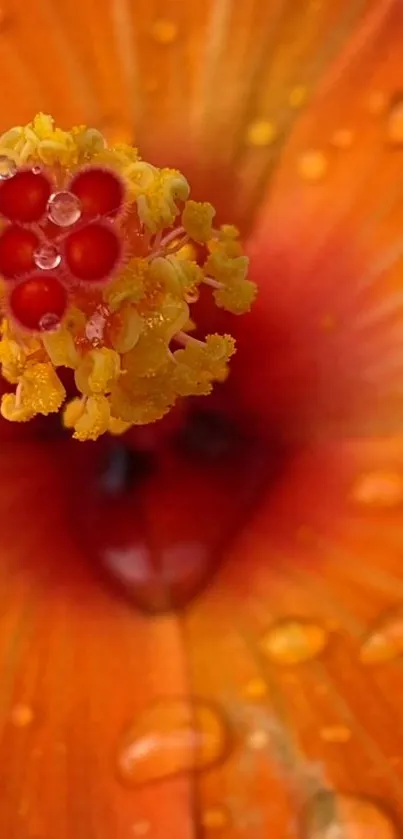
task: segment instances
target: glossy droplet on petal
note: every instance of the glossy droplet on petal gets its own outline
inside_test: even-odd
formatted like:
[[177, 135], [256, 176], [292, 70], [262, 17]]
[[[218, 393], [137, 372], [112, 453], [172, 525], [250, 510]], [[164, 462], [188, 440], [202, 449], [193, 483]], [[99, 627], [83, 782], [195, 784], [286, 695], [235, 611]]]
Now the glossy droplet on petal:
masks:
[[34, 713], [32, 708], [28, 705], [22, 703], [14, 706], [11, 711], [10, 715], [11, 723], [18, 728], [23, 728], [27, 727], [33, 723], [34, 719]]
[[328, 160], [323, 152], [316, 150], [309, 150], [304, 152], [299, 156], [298, 163], [298, 171], [303, 180], [314, 183], [321, 181], [327, 172], [328, 168]]
[[56, 276], [37, 272], [13, 288], [10, 296], [9, 303], [12, 315], [25, 328], [37, 331], [44, 328], [44, 318], [49, 318], [51, 323], [55, 318], [59, 322], [65, 313], [67, 302], [67, 292]]
[[227, 724], [217, 708], [202, 700], [173, 699], [161, 700], [143, 712], [124, 733], [118, 748], [117, 759], [117, 769], [120, 780], [132, 787], [156, 781], [187, 772], [204, 770], [218, 763], [226, 756], [230, 742]]
[[17, 169], [17, 164], [10, 158], [4, 155], [0, 155], [0, 180], [7, 180], [12, 177], [16, 173]]
[[87, 281], [100, 281], [108, 277], [114, 270], [121, 256], [121, 246], [119, 238], [112, 227], [102, 222], [94, 222], [69, 234], [65, 242], [64, 249], [66, 263], [69, 270], [73, 276], [80, 280]]
[[31, 230], [15, 224], [11, 224], [4, 230], [0, 236], [0, 273], [7, 278], [14, 278], [19, 275], [29, 272], [35, 268], [34, 254], [38, 246], [39, 240], [37, 235]]
[[273, 625], [261, 640], [261, 647], [263, 651], [270, 659], [274, 663], [281, 665], [290, 665], [299, 664], [314, 658], [324, 650], [328, 642], [328, 632], [320, 625], [307, 620], [285, 619]]
[[112, 171], [105, 169], [94, 167], [80, 172], [75, 176], [70, 185], [70, 190], [79, 200], [81, 204], [81, 211], [83, 215], [94, 218], [98, 216], [116, 214], [122, 207], [124, 200], [124, 187], [120, 178]]
[[61, 262], [61, 256], [57, 247], [53, 244], [43, 243], [36, 250], [34, 254], [34, 262], [37, 267], [43, 270], [52, 270], [58, 267]]
[[32, 170], [18, 170], [13, 177], [0, 182], [0, 214], [11, 221], [27, 223], [38, 221], [44, 216], [51, 191], [51, 184], [48, 178], [42, 173], [35, 174]]
[[385, 662], [392, 661], [403, 654], [403, 607], [401, 607], [381, 617], [369, 633], [361, 646], [360, 657], [361, 661], [365, 664], [379, 664]]
[[398, 472], [383, 470], [376, 470], [361, 474], [356, 480], [353, 485], [350, 493], [350, 497], [352, 501], [360, 505], [370, 508], [393, 508], [403, 504], [403, 474]]
[[59, 191], [51, 195], [48, 202], [47, 211], [49, 220], [59, 227], [69, 227], [76, 223], [81, 218], [81, 204], [79, 198], [68, 191]]
[[152, 24], [151, 33], [152, 38], [158, 43], [162, 45], [167, 45], [171, 44], [176, 40], [178, 33], [178, 27], [175, 21], [160, 18]]
[[369, 799], [323, 791], [316, 795], [308, 808], [306, 819], [306, 829], [304, 835], [309, 839], [398, 839], [398, 833], [389, 815], [385, 812], [374, 802]]

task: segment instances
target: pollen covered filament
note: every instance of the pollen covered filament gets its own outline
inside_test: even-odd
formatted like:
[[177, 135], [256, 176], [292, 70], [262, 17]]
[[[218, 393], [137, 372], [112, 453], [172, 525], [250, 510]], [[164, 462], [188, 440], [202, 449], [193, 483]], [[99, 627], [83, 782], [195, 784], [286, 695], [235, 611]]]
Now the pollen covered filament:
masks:
[[[133, 425], [154, 422], [168, 412], [180, 397], [210, 394], [214, 383], [224, 381], [236, 346], [231, 336], [214, 334], [201, 341], [189, 334], [196, 328], [190, 306], [197, 301], [202, 285], [208, 287], [217, 305], [237, 315], [249, 310], [257, 289], [247, 278], [248, 261], [242, 252], [237, 230], [229, 225], [214, 227], [215, 211], [211, 204], [189, 200], [189, 185], [180, 171], [159, 169], [141, 160], [135, 148], [121, 144], [108, 148], [99, 132], [81, 126], [65, 132], [55, 127], [52, 119], [40, 113], [27, 127], [11, 129], [0, 138], [0, 263], [2, 314], [0, 354], [1, 373], [13, 390], [2, 397], [1, 412], [5, 419], [23, 423], [38, 415], [62, 411], [64, 423], [78, 440], [96, 440], [102, 433], [121, 434]], [[73, 371], [74, 389], [65, 389], [63, 367]], [[24, 189], [30, 189], [28, 215]], [[53, 260], [43, 259], [51, 251]]]

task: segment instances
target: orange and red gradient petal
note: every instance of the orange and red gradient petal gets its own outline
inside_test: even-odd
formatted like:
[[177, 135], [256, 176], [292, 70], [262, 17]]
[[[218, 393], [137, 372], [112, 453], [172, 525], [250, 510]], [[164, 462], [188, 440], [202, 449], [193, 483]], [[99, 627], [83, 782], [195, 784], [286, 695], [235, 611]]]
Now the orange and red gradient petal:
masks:
[[[240, 833], [249, 839], [270, 835], [285, 837], [342, 835], [349, 839], [371, 836], [397, 838], [403, 822], [403, 730], [400, 725], [402, 680], [402, 576], [403, 442], [399, 440], [333, 444], [308, 451], [292, 459], [273, 493], [268, 492], [224, 556], [222, 565], [211, 585], [182, 619], [189, 657], [189, 676], [195, 693], [218, 704], [233, 730], [233, 746], [226, 762], [199, 778], [197, 789], [202, 811], [222, 813], [222, 837], [235, 839]], [[289, 820], [287, 793], [293, 801], [293, 819]], [[307, 818], [312, 832], [304, 833]]]
[[[239, 374], [246, 411], [255, 410], [263, 388], [266, 394], [265, 421], [287, 424], [296, 433], [332, 434], [339, 433], [389, 433], [399, 430], [403, 408], [401, 323], [402, 305], [400, 278], [402, 268], [401, 235], [403, 216], [401, 208], [402, 122], [399, 74], [403, 13], [400, 3], [376, 3], [353, 34], [323, 79], [284, 147], [260, 211], [260, 217], [251, 239], [252, 271], [262, 290], [253, 315], [260, 320], [259, 336], [256, 340], [257, 322], [244, 320], [240, 327], [247, 345], [253, 339], [260, 362], [251, 376], [247, 352], [239, 356]], [[258, 183], [260, 161], [257, 151], [251, 165]]]
[[[159, 839], [167, 837], [167, 823], [177, 839], [190, 839], [193, 835], [191, 808], [192, 788], [189, 778], [170, 779], [159, 787], [157, 808], [154, 788], [125, 785], [118, 779], [122, 750], [128, 750], [129, 733], [141, 713], [160, 697], [185, 697], [189, 695], [182, 639], [174, 616], [150, 622], [101, 585], [96, 570], [87, 564], [69, 517], [70, 474], [81, 471], [72, 451], [55, 444], [49, 458], [49, 444], [23, 442], [2, 451], [2, 488], [0, 500], [0, 518], [2, 535], [0, 649], [1, 666], [0, 717], [1, 788], [0, 821], [6, 834], [15, 837], [52, 836], [68, 839], [72, 836], [122, 837], [142, 835], [149, 831]], [[84, 468], [83, 452], [77, 453]]]

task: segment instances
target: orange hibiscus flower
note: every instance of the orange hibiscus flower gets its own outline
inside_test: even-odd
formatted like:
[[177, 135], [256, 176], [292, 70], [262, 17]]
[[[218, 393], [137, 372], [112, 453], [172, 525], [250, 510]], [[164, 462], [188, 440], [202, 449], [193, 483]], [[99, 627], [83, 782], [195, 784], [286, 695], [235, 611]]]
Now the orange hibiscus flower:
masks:
[[238, 347], [228, 380], [203, 401], [197, 399], [158, 423], [93, 443], [70, 441], [57, 420], [1, 425], [1, 566], [3, 607], [0, 619], [1, 780], [0, 825], [8, 839], [85, 839], [173, 838], [264, 839], [397, 839], [403, 828], [403, 733], [401, 723], [403, 438], [401, 188], [403, 113], [400, 72], [403, 10], [399, 0], [210, 0], [204, 4], [177, 0], [10, 1], [0, 22], [5, 82], [0, 130], [28, 122], [37, 111], [52, 113], [61, 126], [83, 123], [97, 127], [112, 142], [134, 142], [154, 165], [179, 167], [190, 181], [195, 197], [215, 204], [219, 218], [239, 225], [259, 293], [251, 313], [233, 322], [202, 295], [195, 308], [201, 332], [233, 332]]

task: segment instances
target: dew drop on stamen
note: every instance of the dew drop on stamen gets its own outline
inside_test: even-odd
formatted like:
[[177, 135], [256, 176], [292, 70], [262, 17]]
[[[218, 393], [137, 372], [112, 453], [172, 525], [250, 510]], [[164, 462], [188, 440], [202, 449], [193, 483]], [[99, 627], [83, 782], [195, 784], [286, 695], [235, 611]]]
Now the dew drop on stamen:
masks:
[[69, 191], [60, 191], [51, 195], [48, 204], [48, 218], [55, 224], [60, 227], [69, 227], [76, 223], [81, 218], [81, 204], [79, 198]]
[[39, 328], [41, 332], [50, 332], [55, 331], [59, 328], [60, 324], [60, 318], [54, 313], [49, 312], [42, 316], [39, 322]]
[[34, 253], [34, 262], [37, 267], [43, 270], [51, 270], [57, 268], [61, 262], [61, 256], [56, 246], [50, 243], [48, 244], [41, 244]]

